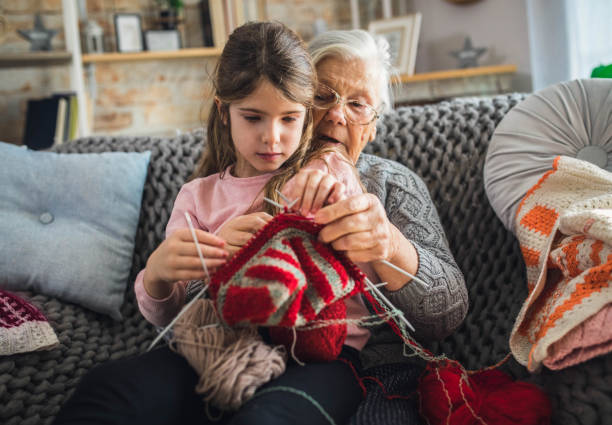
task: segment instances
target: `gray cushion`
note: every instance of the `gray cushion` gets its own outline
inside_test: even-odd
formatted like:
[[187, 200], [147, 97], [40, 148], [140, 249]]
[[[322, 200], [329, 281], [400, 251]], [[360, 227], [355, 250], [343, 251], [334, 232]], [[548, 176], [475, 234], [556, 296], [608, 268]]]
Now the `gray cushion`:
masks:
[[485, 188], [490, 202], [507, 229], [513, 230], [515, 213], [519, 203], [526, 193], [552, 165], [554, 158], [560, 155], [564, 155], [586, 160], [612, 172], [612, 80], [602, 79], [590, 79], [565, 82], [551, 86], [529, 96], [506, 115], [496, 130], [488, 148], [484, 170]]
[[142, 193], [151, 153], [111, 153], [72, 155], [33, 151], [0, 142], [0, 179], [4, 188], [0, 194], [0, 233], [2, 237], [0, 244], [0, 287], [11, 290], [28, 290], [53, 296], [81, 305], [120, 320], [120, 309], [131, 269], [135, 236], [140, 212]]

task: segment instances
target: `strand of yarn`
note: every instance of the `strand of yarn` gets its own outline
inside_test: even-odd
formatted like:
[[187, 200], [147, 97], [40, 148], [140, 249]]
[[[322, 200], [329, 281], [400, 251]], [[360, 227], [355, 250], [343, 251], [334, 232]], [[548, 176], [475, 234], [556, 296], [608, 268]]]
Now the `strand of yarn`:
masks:
[[292, 387], [282, 386], [273, 386], [275, 387], [270, 387], [258, 392], [255, 396], [265, 395], [263, 394], [274, 392], [279, 392], [279, 391], [291, 393], [302, 397], [310, 402], [325, 418], [330, 425], [336, 425], [336, 423], [331, 416], [316, 399], [311, 396], [307, 393], [301, 390]]
[[200, 377], [195, 391], [202, 395], [205, 402], [224, 410], [236, 410], [254, 395], [256, 390], [262, 385], [279, 376], [286, 370], [286, 353], [284, 347], [280, 346], [273, 347], [266, 344], [254, 328], [250, 327], [238, 328], [229, 328], [220, 324], [212, 301], [208, 299], [199, 299], [175, 324], [171, 347], [184, 356]]
[[292, 327], [292, 334], [293, 338], [290, 351], [291, 355], [291, 356], [297, 364], [301, 366], [305, 366], [305, 363], [299, 360], [295, 352], [295, 350], [297, 342], [297, 331], [295, 327]]

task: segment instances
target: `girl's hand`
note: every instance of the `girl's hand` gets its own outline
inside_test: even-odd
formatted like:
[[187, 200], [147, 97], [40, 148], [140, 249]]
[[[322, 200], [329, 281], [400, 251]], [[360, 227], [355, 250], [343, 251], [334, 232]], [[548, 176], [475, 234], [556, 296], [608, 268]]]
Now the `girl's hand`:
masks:
[[226, 241], [225, 248], [232, 257], [249, 239], [269, 222], [274, 217], [264, 212], [258, 212], [237, 217], [225, 222], [216, 235]]
[[[179, 281], [185, 281], [205, 278], [206, 274], [203, 268], [189, 228], [175, 230], [152, 254], [147, 261], [144, 277], [144, 286], [148, 294], [155, 298], [166, 298], [172, 291], [173, 285]], [[206, 231], [196, 229], [195, 233], [206, 265], [209, 271], [225, 263], [229, 252], [224, 248], [225, 242], [220, 238]]]
[[345, 189], [344, 184], [340, 182], [332, 175], [316, 169], [303, 169], [286, 183], [281, 192], [291, 201], [298, 199], [292, 209], [298, 211], [305, 216], [310, 214], [314, 214], [325, 205], [334, 203], [344, 198]]

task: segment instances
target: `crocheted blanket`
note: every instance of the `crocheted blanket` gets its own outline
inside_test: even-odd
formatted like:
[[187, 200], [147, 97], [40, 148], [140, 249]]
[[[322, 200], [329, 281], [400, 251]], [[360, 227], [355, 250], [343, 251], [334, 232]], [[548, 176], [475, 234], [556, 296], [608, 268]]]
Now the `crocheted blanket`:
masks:
[[612, 174], [587, 162], [568, 157], [560, 156], [555, 159], [552, 170], [543, 175], [539, 182], [527, 192], [518, 208], [515, 220], [517, 234], [526, 267], [529, 293], [514, 324], [510, 339], [510, 347], [515, 358], [532, 372], [543, 364], [556, 369], [569, 366], [612, 350], [612, 326], [602, 326], [602, 320], [612, 315], [612, 179]]

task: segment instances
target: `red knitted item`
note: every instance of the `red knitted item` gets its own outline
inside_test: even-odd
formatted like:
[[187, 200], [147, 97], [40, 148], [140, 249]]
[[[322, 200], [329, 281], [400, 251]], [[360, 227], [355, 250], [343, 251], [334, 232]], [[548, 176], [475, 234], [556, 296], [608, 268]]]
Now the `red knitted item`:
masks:
[[[343, 344], [347, 335], [347, 328], [345, 323], [340, 324], [326, 325], [320, 328], [304, 330], [297, 328], [295, 336], [289, 328], [281, 327], [270, 327], [269, 334], [272, 340], [277, 343], [283, 344], [287, 347], [291, 347], [295, 338], [295, 345], [293, 351], [297, 358], [302, 361], [315, 362], [329, 362], [335, 360], [340, 353]], [[339, 301], [331, 304], [325, 308], [316, 316], [315, 320], [331, 320], [346, 317], [346, 307], [343, 301]]]
[[[363, 291], [365, 276], [347, 257], [316, 239], [321, 227], [305, 217], [289, 213], [278, 215], [265, 226], [226, 264], [211, 277], [210, 292], [222, 320], [229, 325], [253, 325], [290, 328], [295, 326], [298, 330], [295, 352], [301, 361], [327, 361], [335, 359], [339, 353], [347, 333], [345, 323], [302, 331], [298, 328], [314, 320], [346, 319], [346, 309], [343, 300]], [[290, 347], [293, 341], [293, 331], [272, 329], [271, 335], [274, 341]]]
[[12, 293], [0, 289], [0, 355], [9, 355], [28, 352], [38, 350], [49, 350], [59, 345], [58, 338], [45, 317], [36, 307], [24, 299]]

